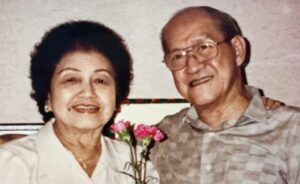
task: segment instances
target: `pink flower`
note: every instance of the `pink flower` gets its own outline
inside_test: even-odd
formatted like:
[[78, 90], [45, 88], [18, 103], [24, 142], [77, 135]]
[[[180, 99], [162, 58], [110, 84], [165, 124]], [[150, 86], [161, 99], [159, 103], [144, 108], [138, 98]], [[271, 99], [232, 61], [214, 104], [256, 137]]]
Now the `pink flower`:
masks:
[[[155, 178], [150, 176], [146, 176], [146, 163], [148, 160], [149, 151], [150, 147], [149, 145], [155, 141], [159, 141], [163, 140], [165, 136], [163, 132], [155, 126], [151, 126], [142, 124], [139, 124], [133, 132], [133, 126], [129, 121], [121, 120], [112, 125], [110, 128], [111, 131], [115, 133], [115, 137], [116, 139], [124, 141], [129, 145], [130, 149], [131, 160], [125, 164], [125, 168], [132, 170], [132, 173], [125, 172], [121, 171], [120, 172], [129, 176], [134, 179], [135, 183], [144, 184], [152, 183], [151, 180], [155, 180]], [[141, 146], [142, 150], [139, 155], [141, 155], [139, 158], [137, 155], [137, 145]]]
[[136, 137], [141, 139], [146, 138], [152, 138], [156, 141], [161, 141], [165, 137], [161, 130], [154, 126], [147, 125], [141, 124], [140, 123], [134, 131], [134, 134]]
[[154, 136], [153, 137], [154, 140], [158, 142], [159, 141], [163, 140], [165, 137], [165, 136], [161, 130], [159, 129], [157, 129]]
[[113, 126], [112, 124], [110, 128], [115, 134], [117, 139], [122, 140], [127, 142], [131, 142], [132, 140], [130, 132], [131, 126], [129, 121], [119, 120], [121, 121], [117, 121], [119, 122], [113, 124]]
[[130, 122], [129, 121], [121, 120], [111, 125], [111, 130], [116, 133], [120, 133], [127, 130], [130, 126]]

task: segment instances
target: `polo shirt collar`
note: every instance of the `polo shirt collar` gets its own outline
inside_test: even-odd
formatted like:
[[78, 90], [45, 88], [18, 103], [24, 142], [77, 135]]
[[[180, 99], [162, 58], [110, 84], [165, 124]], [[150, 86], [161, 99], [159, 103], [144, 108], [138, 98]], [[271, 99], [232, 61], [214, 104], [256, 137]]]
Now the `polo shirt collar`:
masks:
[[250, 86], [246, 86], [246, 88], [252, 97], [252, 98], [244, 114], [237, 120], [234, 119], [228, 120], [220, 125], [217, 129], [213, 129], [207, 124], [199, 119], [197, 112], [194, 106], [191, 106], [188, 110], [186, 114], [181, 121], [182, 125], [186, 124], [190, 124], [193, 128], [198, 129], [200, 129], [206, 131], [222, 131], [222, 130], [237, 126], [241, 126], [255, 121], [263, 121], [266, 116], [267, 112], [262, 101], [261, 96], [258, 89]]

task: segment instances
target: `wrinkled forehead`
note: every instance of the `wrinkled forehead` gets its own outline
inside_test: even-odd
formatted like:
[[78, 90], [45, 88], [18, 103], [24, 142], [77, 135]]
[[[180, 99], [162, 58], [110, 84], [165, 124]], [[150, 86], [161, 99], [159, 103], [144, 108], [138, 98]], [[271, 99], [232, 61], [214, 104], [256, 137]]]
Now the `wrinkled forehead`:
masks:
[[168, 52], [170, 52], [177, 49], [184, 48], [202, 39], [211, 39], [216, 41], [223, 39], [223, 34], [218, 28], [215, 22], [206, 12], [197, 10], [199, 11], [190, 11], [179, 14], [172, 18], [166, 25], [164, 29], [163, 34], [164, 39]]

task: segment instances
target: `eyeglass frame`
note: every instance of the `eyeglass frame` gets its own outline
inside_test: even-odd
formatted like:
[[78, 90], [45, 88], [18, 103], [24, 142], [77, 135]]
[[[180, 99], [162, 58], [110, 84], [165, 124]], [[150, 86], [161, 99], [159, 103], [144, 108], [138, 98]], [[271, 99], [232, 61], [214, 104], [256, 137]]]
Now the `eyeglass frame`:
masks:
[[[215, 58], [218, 54], [218, 48], [217, 46], [223, 43], [227, 42], [231, 40], [231, 38], [227, 38], [223, 40], [218, 42], [211, 39], [207, 39], [199, 41], [196, 43], [192, 45], [182, 49], [170, 52], [164, 56], [164, 60], [161, 62], [165, 63], [168, 68], [172, 71], [174, 71], [182, 69], [186, 66], [188, 60], [186, 60], [184, 65], [181, 67], [174, 69], [171, 68], [167, 63], [168, 63], [166, 57], [171, 54], [177, 52], [181, 52], [182, 57], [183, 56], [186, 56], [188, 53], [189, 52], [193, 51], [195, 47], [201, 43], [205, 43], [209, 41], [210, 42], [214, 45], [216, 49], [216, 54], [212, 57], [204, 60], [209, 60]], [[193, 48], [190, 50], [188, 49]], [[197, 52], [194, 53], [198, 54]]]

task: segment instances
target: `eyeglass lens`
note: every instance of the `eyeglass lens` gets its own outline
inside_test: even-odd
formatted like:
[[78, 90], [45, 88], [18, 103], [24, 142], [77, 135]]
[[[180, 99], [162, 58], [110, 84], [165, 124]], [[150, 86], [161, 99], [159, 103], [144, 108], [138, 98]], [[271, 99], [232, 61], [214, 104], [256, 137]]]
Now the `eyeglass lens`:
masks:
[[209, 41], [205, 41], [207, 42], [201, 42], [194, 45], [190, 47], [185, 50], [178, 51], [171, 53], [167, 56], [166, 60], [167, 59], [166, 63], [169, 68], [173, 70], [179, 69], [185, 66], [187, 61], [190, 56], [191, 55], [187, 53], [192, 53], [197, 56], [202, 60], [208, 60], [212, 58], [217, 54], [217, 50], [216, 48], [217, 44], [215, 42]]

